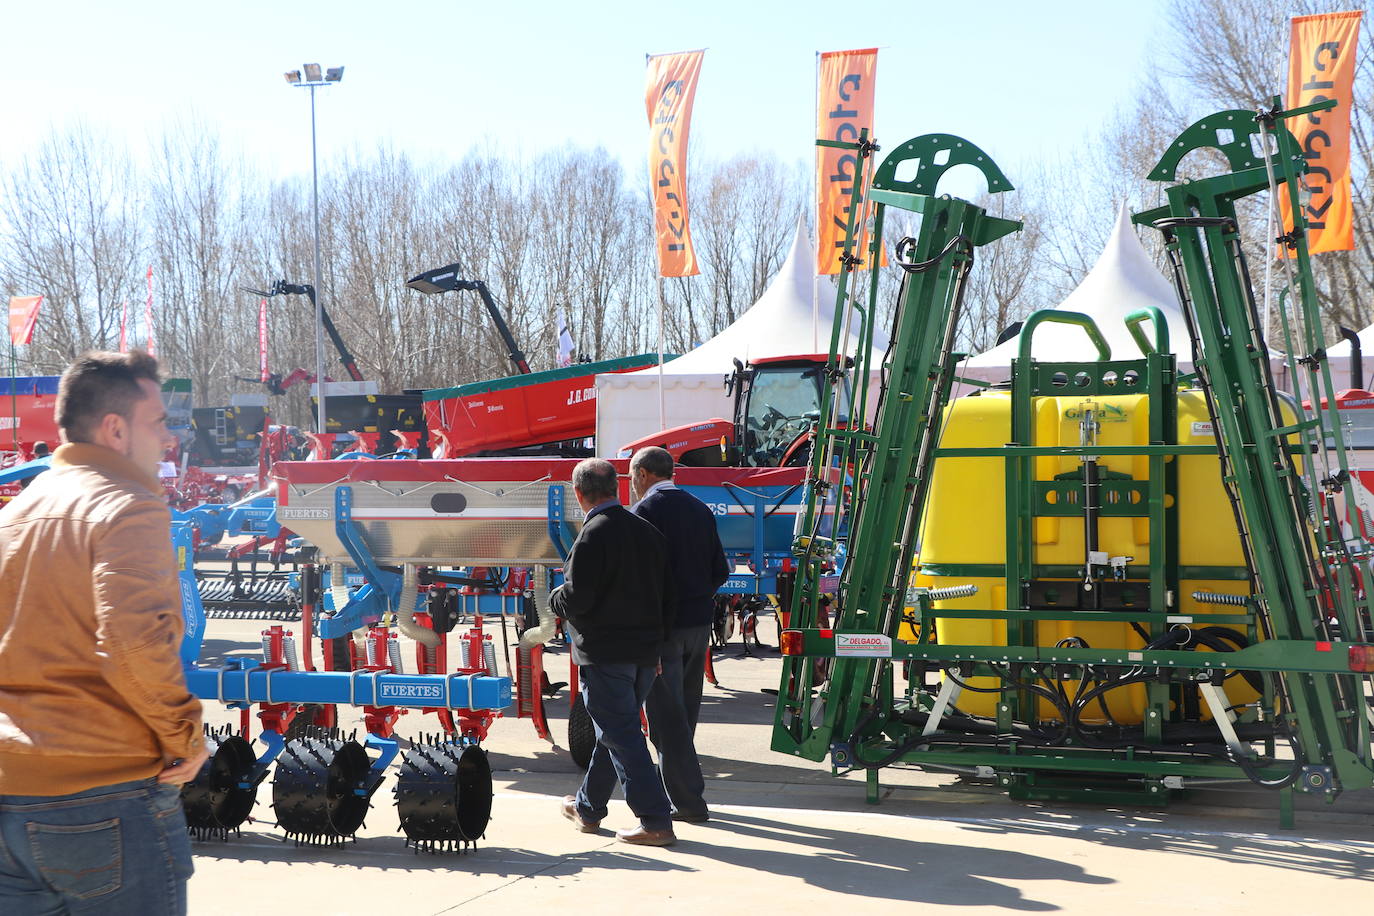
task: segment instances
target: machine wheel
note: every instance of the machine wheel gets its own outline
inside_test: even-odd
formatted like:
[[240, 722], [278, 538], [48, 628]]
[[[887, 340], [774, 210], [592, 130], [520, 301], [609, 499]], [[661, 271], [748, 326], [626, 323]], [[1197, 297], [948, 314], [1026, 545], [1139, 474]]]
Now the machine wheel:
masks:
[[181, 796], [189, 831], [199, 839], [226, 838], [229, 831], [236, 831], [247, 818], [255, 802], [257, 782], [245, 786], [256, 763], [256, 758], [249, 742], [226, 727], [217, 733], [207, 730], [205, 739], [210, 755], [195, 778], [182, 787]]
[[300, 842], [319, 843], [337, 843], [353, 835], [362, 825], [374, 786], [368, 785], [371, 762], [362, 745], [353, 740], [344, 741], [336, 733], [316, 729], [310, 735], [288, 742], [279, 759], [273, 783], [273, 804], [279, 824], [288, 836]]
[[432, 743], [419, 743], [406, 750], [400, 768], [395, 792], [400, 825], [407, 837], [407, 844], [432, 852], [447, 851], [463, 852], [483, 835], [490, 818], [493, 794], [491, 768], [485, 752], [478, 746], [437, 740]]
[[595, 729], [591, 718], [585, 707], [580, 691], [575, 697], [570, 711], [568, 724], [569, 750], [575, 764], [584, 771], [589, 765], [596, 742]]
[[334, 707], [327, 704], [304, 704], [292, 719], [283, 735], [284, 740], [288, 743], [303, 737], [310, 737], [317, 727], [330, 727], [322, 719], [326, 718], [325, 713]]

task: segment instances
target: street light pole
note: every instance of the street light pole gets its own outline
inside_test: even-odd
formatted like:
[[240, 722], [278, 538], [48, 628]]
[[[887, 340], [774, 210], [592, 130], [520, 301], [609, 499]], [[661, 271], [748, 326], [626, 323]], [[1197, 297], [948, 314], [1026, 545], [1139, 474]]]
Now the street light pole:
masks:
[[312, 181], [313, 216], [314, 224], [313, 281], [315, 289], [315, 327], [316, 373], [318, 397], [317, 432], [327, 433], [326, 386], [324, 366], [325, 362], [322, 328], [323, 290], [322, 282], [319, 199], [315, 95], [317, 86], [309, 83], [311, 118]]
[[318, 169], [315, 90], [342, 80], [343, 67], [330, 67], [322, 80], [320, 64], [304, 64], [305, 79], [301, 80], [301, 71], [290, 71], [285, 74], [286, 81], [294, 86], [308, 88], [310, 92], [312, 173], [312, 192], [314, 235], [313, 274], [314, 280], [315, 330], [317, 409], [317, 433], [327, 433], [327, 422], [325, 368], [325, 350], [323, 336], [324, 314], [321, 257], [321, 235], [318, 184]]

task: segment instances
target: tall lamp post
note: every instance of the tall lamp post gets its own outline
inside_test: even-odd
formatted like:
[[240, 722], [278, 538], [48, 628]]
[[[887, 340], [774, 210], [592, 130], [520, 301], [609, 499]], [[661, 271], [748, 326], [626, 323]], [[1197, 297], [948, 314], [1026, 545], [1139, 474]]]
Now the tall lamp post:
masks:
[[314, 261], [313, 265], [316, 315], [315, 320], [316, 380], [318, 394], [317, 403], [317, 432], [327, 433], [326, 413], [325, 351], [322, 332], [323, 322], [323, 292], [320, 249], [320, 215], [319, 208], [315, 94], [316, 90], [340, 81], [345, 67], [331, 67], [322, 75], [319, 63], [303, 64], [304, 80], [300, 69], [284, 73], [286, 81], [293, 86], [308, 88], [310, 92], [312, 170], [312, 188], [314, 223]]

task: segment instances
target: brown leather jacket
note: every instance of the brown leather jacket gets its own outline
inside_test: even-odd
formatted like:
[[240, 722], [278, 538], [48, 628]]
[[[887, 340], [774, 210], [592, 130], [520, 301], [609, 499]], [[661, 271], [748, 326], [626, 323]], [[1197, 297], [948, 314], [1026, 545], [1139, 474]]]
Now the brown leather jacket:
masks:
[[99, 445], [63, 444], [53, 455], [52, 467], [0, 512], [0, 795], [62, 795], [153, 776], [174, 759], [190, 757], [202, 744], [200, 702], [187, 691], [178, 654], [183, 628], [176, 564], [169, 536], [170, 515], [158, 481], [119, 453]]

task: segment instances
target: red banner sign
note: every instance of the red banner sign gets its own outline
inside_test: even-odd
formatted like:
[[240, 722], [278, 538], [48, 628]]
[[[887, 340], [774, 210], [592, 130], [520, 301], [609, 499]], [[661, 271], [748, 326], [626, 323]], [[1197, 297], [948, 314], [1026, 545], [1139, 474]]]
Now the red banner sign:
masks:
[[13, 345], [28, 345], [31, 341], [43, 296], [14, 296], [9, 299], [9, 329]]
[[147, 268], [147, 280], [148, 292], [145, 315], [147, 328], [146, 351], [150, 356], [156, 357], [156, 344], [153, 320], [153, 269], [151, 265]]
[[[817, 138], [847, 142], [858, 142], [861, 129], [867, 128], [872, 133], [874, 118], [874, 92], [877, 48], [822, 53], [818, 81]], [[836, 274], [842, 269], [840, 257], [843, 252], [850, 216], [852, 188], [861, 171], [859, 158], [853, 151], [817, 146], [816, 175], [817, 201], [817, 274]]]
[[[1331, 99], [1338, 101], [1335, 109], [1305, 115], [1288, 123], [1303, 150], [1310, 171], [1301, 179], [1310, 196], [1302, 206], [1307, 225], [1308, 248], [1311, 253], [1353, 250], [1353, 217], [1350, 169], [1352, 90], [1361, 12], [1355, 11], [1292, 18], [1287, 106], [1291, 108]], [[1291, 231], [1293, 222], [1287, 194], [1280, 197], [1285, 231]]]
[[269, 382], [268, 351], [268, 332], [267, 309], [267, 298], [261, 298], [258, 320], [260, 359], [260, 381]]
[[687, 145], [693, 101], [704, 52], [691, 51], [649, 57], [647, 71], [646, 110], [650, 127], [649, 167], [660, 275], [666, 277], [692, 276], [699, 273], [690, 234], [687, 195]]

